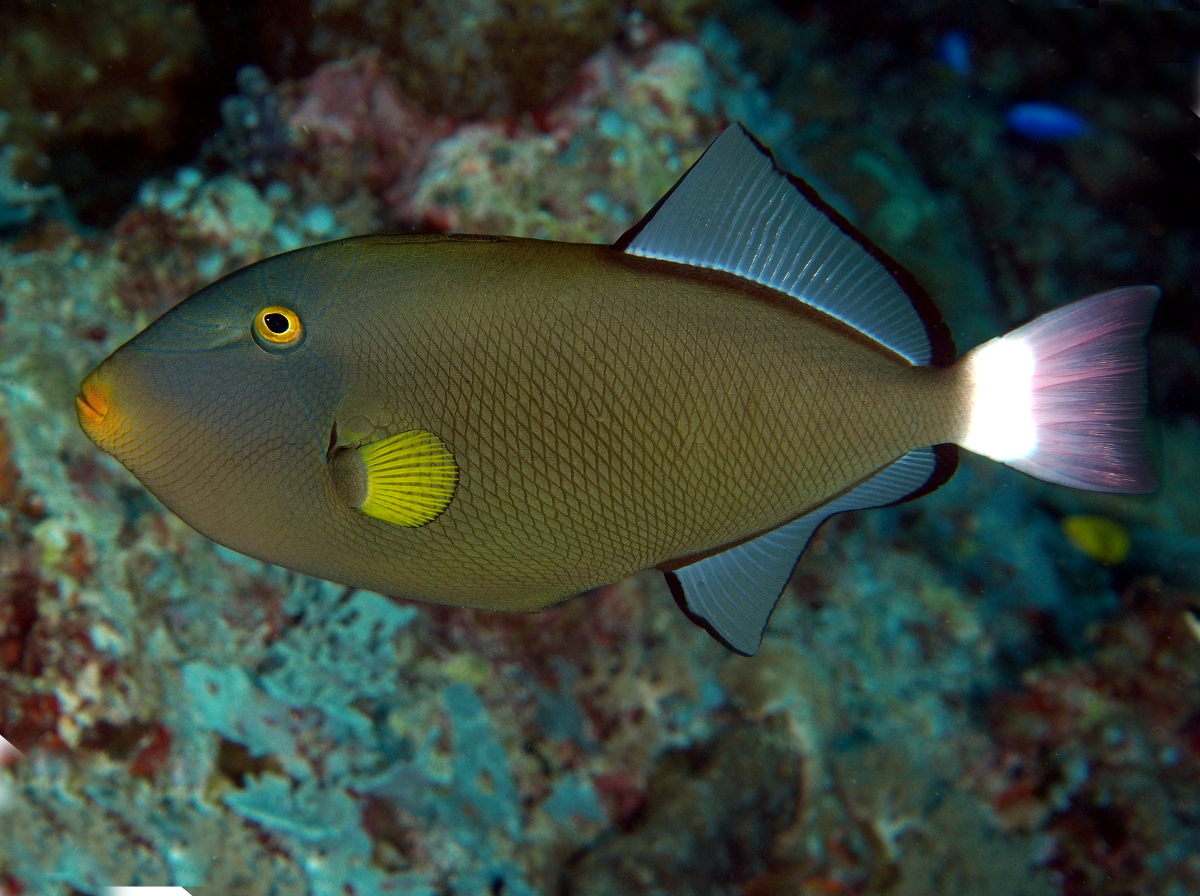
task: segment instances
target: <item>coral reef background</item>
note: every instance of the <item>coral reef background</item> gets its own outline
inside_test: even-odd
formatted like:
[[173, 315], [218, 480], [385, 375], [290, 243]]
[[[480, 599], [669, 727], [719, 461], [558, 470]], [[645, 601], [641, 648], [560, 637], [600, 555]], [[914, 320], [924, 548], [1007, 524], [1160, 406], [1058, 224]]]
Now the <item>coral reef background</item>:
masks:
[[[1200, 892], [1200, 167], [1198, 14], [1163, 3], [1094, 10], [1007, 3], [719, 0], [264, 0], [234, 5], [207, 0], [13, 0], [0, 7], [0, 735], [20, 753], [0, 751], [0, 894], [98, 895], [106, 885], [190, 885], [233, 896], [402, 894], [764, 896], [832, 894], [1183, 894]], [[818, 533], [779, 606], [757, 658], [731, 656], [678, 613], [659, 574], [643, 574], [528, 618], [420, 605], [310, 580], [222, 550], [185, 527], [77, 430], [72, 403], [79, 378], [111, 350], [198, 287], [246, 263], [312, 242], [385, 229], [463, 230], [604, 243], [634, 224], [730, 121], [740, 120], [927, 286], [964, 349], [1063, 302], [1121, 284], [1158, 283], [1165, 293], [1151, 336], [1151, 433], [1163, 486], [1148, 498], [1103, 497], [1054, 488], [968, 455], [951, 484], [914, 504], [836, 517]]]

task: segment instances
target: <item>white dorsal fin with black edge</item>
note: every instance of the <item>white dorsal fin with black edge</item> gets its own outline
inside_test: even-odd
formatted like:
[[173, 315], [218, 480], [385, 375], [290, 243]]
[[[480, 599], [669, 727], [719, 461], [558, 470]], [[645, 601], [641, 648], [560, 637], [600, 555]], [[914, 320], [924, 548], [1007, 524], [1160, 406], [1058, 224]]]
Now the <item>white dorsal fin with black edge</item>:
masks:
[[757, 653], [767, 623], [813, 533], [827, 518], [839, 512], [877, 507], [912, 498], [936, 488], [952, 474], [957, 453], [932, 447], [912, 451], [853, 489], [811, 513], [742, 544], [666, 573], [672, 592], [685, 613], [727, 647], [747, 657]]
[[946, 366], [954, 360], [955, 353], [949, 330], [915, 278], [879, 249], [820, 198], [811, 186], [779, 169], [772, 155], [739, 124], [730, 125], [651, 211], [614, 245], [631, 254], [727, 271], [788, 294], [862, 332], [916, 365]]

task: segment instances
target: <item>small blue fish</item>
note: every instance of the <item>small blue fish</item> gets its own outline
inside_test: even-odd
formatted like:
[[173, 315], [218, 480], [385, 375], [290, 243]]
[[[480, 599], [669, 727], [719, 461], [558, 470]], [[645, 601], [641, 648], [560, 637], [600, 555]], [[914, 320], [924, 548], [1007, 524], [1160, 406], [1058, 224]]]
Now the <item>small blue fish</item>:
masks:
[[971, 52], [969, 38], [964, 32], [957, 30], [952, 30], [943, 35], [938, 42], [936, 50], [938, 59], [960, 77], [964, 77], [970, 74], [971, 68]]
[[1054, 104], [1042, 102], [1024, 102], [1013, 106], [1006, 112], [1006, 122], [1011, 129], [1022, 136], [1032, 140], [1050, 142], [1068, 141], [1084, 135], [1090, 131], [1090, 124], [1075, 112]]

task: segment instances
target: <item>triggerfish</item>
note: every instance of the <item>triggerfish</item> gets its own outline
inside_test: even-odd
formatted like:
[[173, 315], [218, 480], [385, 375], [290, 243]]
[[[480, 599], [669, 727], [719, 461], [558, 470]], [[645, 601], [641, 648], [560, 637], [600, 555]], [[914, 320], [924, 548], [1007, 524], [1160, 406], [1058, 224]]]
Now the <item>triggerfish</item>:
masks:
[[680, 607], [726, 646], [750, 655], [815, 528], [835, 512], [892, 504], [927, 492], [950, 478], [960, 445], [1052, 482], [1097, 491], [1140, 493], [1155, 487], [1142, 442], [1146, 331], [1159, 293], [1155, 286], [1120, 287], [1050, 312], [956, 359], [949, 330], [916, 280], [772, 158], [740, 125], [732, 125], [641, 221], [612, 246], [464, 235], [371, 235], [297, 249], [237, 270], [176, 305], [87, 374], [76, 401], [86, 435], [123, 464], [174, 513], [207, 537], [243, 554], [345, 585], [446, 604], [530, 612], [652, 567], [664, 571]]

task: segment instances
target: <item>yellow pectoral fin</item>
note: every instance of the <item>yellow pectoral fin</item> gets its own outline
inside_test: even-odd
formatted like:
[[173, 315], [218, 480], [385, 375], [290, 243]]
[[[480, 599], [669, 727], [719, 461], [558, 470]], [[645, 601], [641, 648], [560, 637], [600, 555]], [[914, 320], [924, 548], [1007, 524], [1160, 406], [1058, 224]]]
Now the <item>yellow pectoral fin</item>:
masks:
[[451, 502], [458, 482], [458, 466], [447, 446], [435, 434], [422, 430], [410, 430], [347, 451], [333, 459], [332, 472], [337, 492], [368, 516], [405, 527], [418, 527], [429, 523], [441, 514]]

